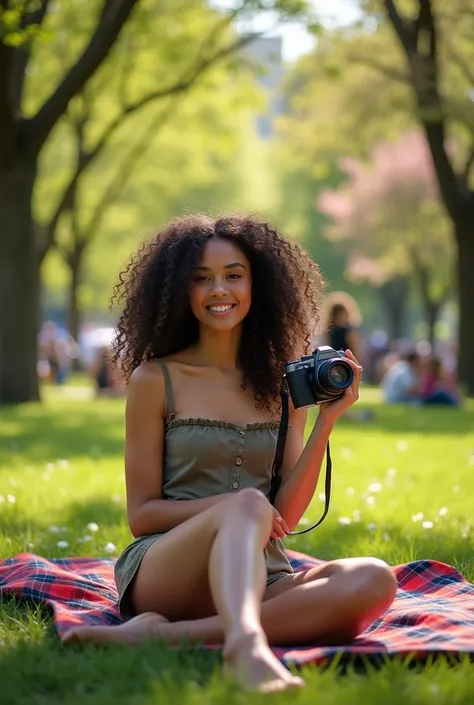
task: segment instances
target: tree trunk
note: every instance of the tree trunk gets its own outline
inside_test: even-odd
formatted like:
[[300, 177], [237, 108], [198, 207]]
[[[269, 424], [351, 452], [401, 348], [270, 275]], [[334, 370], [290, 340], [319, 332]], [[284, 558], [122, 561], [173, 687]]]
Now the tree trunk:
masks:
[[474, 207], [472, 217], [461, 220], [455, 224], [456, 237], [458, 246], [457, 262], [459, 316], [459, 330], [458, 339], [459, 345], [458, 376], [466, 394], [474, 398], [474, 327], [473, 323], [474, 315]]
[[82, 257], [75, 254], [67, 260], [70, 268], [69, 296], [68, 307], [68, 325], [69, 331], [76, 342], [79, 337], [80, 326], [81, 322], [81, 315], [79, 307], [78, 295], [81, 276], [81, 263]]
[[449, 289], [447, 286], [443, 293], [437, 297], [434, 297], [431, 292], [432, 288], [431, 283], [433, 271], [425, 265], [421, 264], [415, 252], [413, 254], [414, 266], [414, 270], [418, 285], [422, 304], [424, 312], [425, 321], [427, 325], [427, 338], [433, 352], [436, 341], [436, 326], [443, 308], [449, 296]]
[[36, 175], [36, 164], [32, 161], [27, 163], [19, 161], [13, 169], [0, 174], [0, 375], [0, 403], [18, 403], [39, 400], [39, 390], [37, 367], [37, 339], [39, 323], [39, 273], [31, 209], [32, 190]]
[[388, 282], [379, 288], [379, 290], [382, 300], [383, 306], [387, 315], [387, 333], [391, 341], [399, 339], [403, 337], [405, 330], [406, 311], [409, 291], [409, 283], [407, 277], [399, 277]]

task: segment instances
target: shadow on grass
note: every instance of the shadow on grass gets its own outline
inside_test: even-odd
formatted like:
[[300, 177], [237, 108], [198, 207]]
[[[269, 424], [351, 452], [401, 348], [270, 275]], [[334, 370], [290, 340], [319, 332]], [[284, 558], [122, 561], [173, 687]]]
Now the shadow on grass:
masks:
[[[21, 453], [22, 458], [30, 462], [44, 462], [61, 458], [70, 459], [79, 456], [88, 456], [99, 459], [104, 456], [123, 455], [124, 435], [123, 413], [119, 407], [113, 407], [113, 414], [109, 406], [101, 408], [96, 402], [75, 407], [71, 404], [62, 410], [39, 409], [26, 414], [15, 408], [8, 410], [3, 406], [0, 413], [0, 424], [5, 421], [4, 430], [0, 435], [0, 461], [4, 455], [8, 463], [12, 453]], [[8, 431], [8, 424], [13, 424], [15, 431]]]

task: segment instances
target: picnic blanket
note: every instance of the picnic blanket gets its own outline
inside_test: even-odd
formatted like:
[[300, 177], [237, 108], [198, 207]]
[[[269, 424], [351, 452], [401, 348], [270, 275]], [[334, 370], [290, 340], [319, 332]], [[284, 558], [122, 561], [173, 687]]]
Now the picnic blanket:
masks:
[[[363, 654], [373, 657], [400, 654], [412, 654], [416, 658], [424, 658], [432, 652], [456, 655], [463, 653], [474, 653], [474, 587], [453, 567], [436, 561], [420, 560], [395, 567], [398, 584], [397, 596], [391, 608], [356, 640], [346, 645], [329, 647], [274, 648], [274, 652], [286, 665], [298, 665], [326, 662], [336, 654], [351, 655]], [[119, 624], [121, 620], [116, 607], [117, 597], [113, 574], [114, 558], [82, 558], [48, 559], [29, 553], [22, 553], [12, 558], [0, 561], [0, 596], [14, 595], [18, 598], [44, 603], [51, 607], [59, 635], [74, 625]], [[295, 570], [303, 570], [323, 562], [309, 556], [289, 550], [288, 555]]]

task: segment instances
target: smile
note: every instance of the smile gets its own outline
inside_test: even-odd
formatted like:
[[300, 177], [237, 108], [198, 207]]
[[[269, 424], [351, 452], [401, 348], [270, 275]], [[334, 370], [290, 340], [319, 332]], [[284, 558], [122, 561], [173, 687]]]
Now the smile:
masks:
[[225, 304], [213, 304], [205, 307], [206, 309], [215, 315], [224, 315], [230, 312], [236, 305], [231, 303], [227, 303]]

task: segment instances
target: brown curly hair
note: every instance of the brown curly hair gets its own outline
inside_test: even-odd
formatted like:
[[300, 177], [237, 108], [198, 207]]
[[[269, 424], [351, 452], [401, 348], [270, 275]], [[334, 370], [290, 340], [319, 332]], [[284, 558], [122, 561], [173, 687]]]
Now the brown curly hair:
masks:
[[248, 215], [229, 215], [215, 219], [197, 213], [172, 220], [163, 231], [144, 243], [122, 271], [113, 292], [111, 303], [124, 304], [113, 349], [113, 361], [121, 366], [125, 380], [144, 361], [169, 356], [192, 345], [199, 338], [199, 325], [190, 308], [188, 292], [194, 267], [199, 263], [205, 245], [212, 238], [222, 238], [230, 241], [242, 251], [250, 262], [252, 277], [252, 300], [249, 312], [244, 320], [239, 361], [243, 372], [243, 383], [252, 385], [257, 408], [268, 407], [279, 395], [284, 363], [308, 353], [319, 319], [319, 308], [325, 283], [318, 267], [297, 244], [286, 239], [267, 223]]

